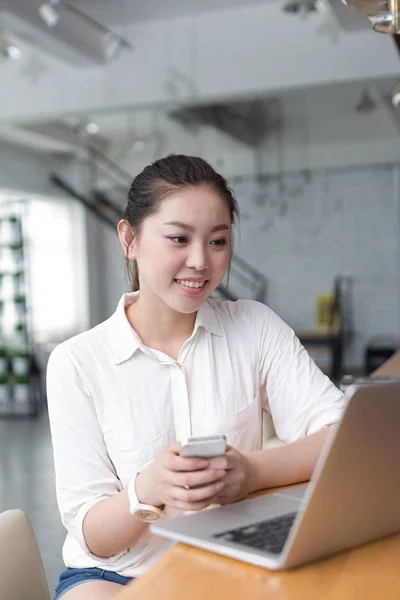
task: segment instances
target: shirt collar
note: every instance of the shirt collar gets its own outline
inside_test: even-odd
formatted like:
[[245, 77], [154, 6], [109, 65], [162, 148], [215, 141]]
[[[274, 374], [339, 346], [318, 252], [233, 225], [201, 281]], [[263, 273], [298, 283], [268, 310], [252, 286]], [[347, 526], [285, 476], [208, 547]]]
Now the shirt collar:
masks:
[[196, 318], [193, 334], [195, 333], [200, 326], [207, 330], [211, 333], [215, 335], [222, 336], [222, 330], [218, 318], [216, 314], [215, 309], [211, 302], [207, 300], [202, 306], [197, 313]]
[[[128, 306], [135, 302], [140, 292], [132, 292], [123, 294], [114, 313], [107, 321], [107, 329], [110, 346], [114, 357], [115, 364], [119, 364], [130, 358], [136, 351], [142, 347], [142, 342], [139, 336], [130, 324], [125, 311]], [[197, 313], [193, 332], [193, 336], [200, 326], [215, 335], [222, 336], [222, 330], [213, 306], [209, 301], [206, 301]]]
[[113, 353], [115, 365], [121, 363], [131, 357], [137, 349], [141, 347], [142, 343], [139, 336], [130, 324], [124, 310], [137, 299], [139, 292], [124, 293], [121, 298], [113, 315], [107, 320], [107, 329], [110, 346]]

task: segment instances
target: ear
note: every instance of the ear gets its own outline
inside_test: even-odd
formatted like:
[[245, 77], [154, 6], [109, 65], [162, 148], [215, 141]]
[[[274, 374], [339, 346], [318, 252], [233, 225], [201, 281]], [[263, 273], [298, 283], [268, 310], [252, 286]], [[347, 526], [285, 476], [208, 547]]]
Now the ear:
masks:
[[136, 259], [136, 237], [129, 223], [125, 220], [120, 220], [117, 226], [117, 228], [119, 239], [124, 251], [125, 256], [129, 259], [132, 260]]

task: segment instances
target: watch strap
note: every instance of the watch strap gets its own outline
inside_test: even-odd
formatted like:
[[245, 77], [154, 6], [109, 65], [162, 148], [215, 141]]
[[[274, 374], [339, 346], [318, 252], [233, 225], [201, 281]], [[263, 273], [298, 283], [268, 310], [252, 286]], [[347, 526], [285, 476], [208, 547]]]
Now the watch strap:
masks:
[[131, 514], [144, 521], [149, 522], [157, 520], [165, 516], [165, 513], [161, 507], [145, 504], [141, 503], [136, 493], [135, 485], [137, 477], [140, 473], [136, 473], [130, 480], [128, 486], [129, 510]]

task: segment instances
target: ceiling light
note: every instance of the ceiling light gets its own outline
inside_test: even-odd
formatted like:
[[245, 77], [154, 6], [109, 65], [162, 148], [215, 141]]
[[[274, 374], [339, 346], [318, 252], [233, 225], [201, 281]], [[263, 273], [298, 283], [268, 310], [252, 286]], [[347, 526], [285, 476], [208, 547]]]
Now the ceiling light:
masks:
[[104, 34], [104, 49], [106, 61], [110, 61], [115, 58], [122, 49], [133, 49], [131, 43], [121, 36], [100, 23], [73, 5], [66, 1], [63, 1], [62, 5], [65, 10], [75, 15], [96, 29]]
[[88, 123], [87, 124], [85, 128], [86, 132], [90, 135], [97, 135], [100, 131], [100, 127], [97, 122], [92, 121]]
[[379, 33], [389, 33], [394, 34], [398, 33], [398, 30], [394, 28], [393, 21], [394, 21], [392, 13], [383, 13], [375, 16], [370, 16], [369, 19], [372, 24], [373, 30]]
[[106, 33], [105, 48], [106, 59], [111, 60], [115, 58], [119, 51], [123, 46], [121, 37], [116, 34], [112, 32]]
[[136, 140], [133, 145], [133, 149], [137, 152], [139, 152], [143, 151], [145, 145], [143, 141], [141, 140]]
[[16, 45], [12, 44], [11, 43], [8, 47], [8, 57], [11, 59], [15, 60], [19, 59], [21, 55], [21, 51]]
[[400, 33], [400, 5], [399, 0], [342, 0], [343, 3], [358, 13], [367, 16], [371, 22], [374, 31], [381, 33], [397, 34]]
[[114, 59], [122, 49], [132, 49], [132, 45], [120, 35], [112, 31], [67, 1], [61, 0], [49, 0], [39, 6], [38, 11], [41, 18], [49, 28], [53, 28], [59, 25], [60, 21], [60, 8], [67, 12], [71, 13], [78, 17], [92, 27], [104, 34], [104, 50], [106, 62]]
[[400, 106], [400, 84], [396, 84], [392, 91], [392, 103], [395, 108], [399, 108]]
[[47, 26], [50, 28], [56, 27], [60, 21], [60, 15], [58, 11], [58, 8], [60, 4], [60, 0], [50, 0], [44, 3], [39, 6], [38, 11], [40, 16]]
[[3, 58], [15, 60], [19, 59], [21, 55], [21, 51], [19, 47], [9, 41], [3, 34], [0, 38], [0, 54]]

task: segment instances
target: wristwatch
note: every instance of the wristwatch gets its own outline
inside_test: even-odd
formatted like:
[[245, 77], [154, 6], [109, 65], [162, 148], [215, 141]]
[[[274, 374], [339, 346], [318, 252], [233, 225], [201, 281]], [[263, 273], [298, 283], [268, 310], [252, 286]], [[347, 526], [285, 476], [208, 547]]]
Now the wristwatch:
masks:
[[130, 513], [140, 520], [148, 523], [156, 521], [165, 516], [165, 512], [162, 507], [152, 506], [154, 505], [143, 504], [140, 502], [136, 494], [135, 485], [136, 479], [139, 473], [138, 473], [129, 481], [128, 486], [129, 508]]

